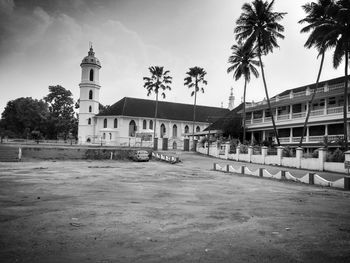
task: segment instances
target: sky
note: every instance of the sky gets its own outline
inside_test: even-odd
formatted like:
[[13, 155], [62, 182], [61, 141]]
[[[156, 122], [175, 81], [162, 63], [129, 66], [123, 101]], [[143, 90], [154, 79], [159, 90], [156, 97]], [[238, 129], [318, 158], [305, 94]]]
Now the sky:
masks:
[[[234, 94], [236, 107], [242, 100], [244, 80], [235, 81], [231, 74], [227, 74], [228, 58], [231, 53], [230, 47], [235, 43], [234, 33], [235, 23], [241, 12], [242, 5], [250, 0], [63, 0], [0, 0], [0, 112], [3, 111], [8, 101], [21, 97], [31, 97], [35, 99], [41, 99], [48, 94], [48, 86], [53, 85], [60, 85], [72, 92], [75, 100], [79, 99], [79, 85], [81, 78], [80, 62], [87, 54], [91, 40], [97, 58], [101, 61], [100, 80], [100, 104], [110, 105], [125, 97], [155, 99], [154, 95], [148, 96], [143, 84], [143, 77], [149, 76], [148, 67], [153, 66], [164, 66], [173, 78], [172, 90], [166, 92], [165, 101], [193, 104], [191, 92], [184, 84], [185, 75], [190, 67], [198, 66], [205, 69], [208, 83], [203, 94], [198, 95], [196, 104], [220, 107], [227, 107], [231, 86]], [[298, 22], [305, 14], [301, 6], [310, 1], [300, 0], [275, 0], [274, 11], [288, 12], [281, 23], [285, 28], [285, 39], [277, 41], [281, 46], [263, 58], [269, 94], [270, 98], [284, 90], [315, 83], [319, 64], [316, 51], [303, 48], [308, 35], [299, 33], [302, 27]], [[247, 101], [261, 101], [265, 96], [262, 78], [252, 79], [247, 88]], [[344, 71], [342, 64], [336, 71], [332, 66], [332, 53], [328, 52], [326, 58], [321, 80], [325, 80], [342, 76]]]

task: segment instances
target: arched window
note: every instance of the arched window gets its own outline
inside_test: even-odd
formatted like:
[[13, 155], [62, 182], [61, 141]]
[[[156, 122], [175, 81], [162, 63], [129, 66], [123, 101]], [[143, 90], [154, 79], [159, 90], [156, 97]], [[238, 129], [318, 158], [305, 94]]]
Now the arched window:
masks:
[[131, 120], [129, 124], [129, 136], [131, 137], [135, 137], [136, 131], [136, 124], [134, 120]]
[[106, 128], [107, 128], [107, 119], [105, 118], [104, 120], [103, 127]]
[[147, 129], [147, 121], [145, 120], [143, 120], [143, 129]]
[[177, 125], [174, 124], [173, 127], [173, 137], [177, 137]]
[[93, 81], [94, 77], [94, 73], [93, 69], [90, 69], [89, 80], [92, 81]]
[[114, 120], [114, 128], [118, 128], [118, 120], [116, 117]]
[[92, 100], [93, 98], [93, 92], [91, 89], [89, 92], [89, 100]]
[[93, 107], [89, 106], [89, 112], [92, 112], [92, 108]]
[[153, 130], [153, 122], [154, 121], [150, 120], [149, 125], [149, 129]]
[[112, 140], [112, 133], [109, 133], [109, 137], [111, 137], [108, 139]]
[[185, 127], [185, 128], [184, 132], [187, 133], [189, 132], [189, 128], [187, 124]]
[[86, 141], [89, 143], [91, 142], [91, 139], [89, 138], [88, 137]]
[[88, 121], [88, 125], [91, 125], [91, 118], [89, 118]]
[[198, 125], [196, 128], [196, 132], [200, 132], [200, 127]]
[[166, 133], [166, 129], [164, 124], [161, 124], [160, 129], [160, 137], [163, 138]]

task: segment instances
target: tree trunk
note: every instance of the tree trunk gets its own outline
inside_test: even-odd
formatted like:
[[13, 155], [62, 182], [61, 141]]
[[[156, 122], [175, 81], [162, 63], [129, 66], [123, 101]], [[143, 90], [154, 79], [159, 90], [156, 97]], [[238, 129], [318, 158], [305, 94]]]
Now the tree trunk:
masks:
[[345, 74], [344, 97], [344, 103], [343, 110], [344, 128], [344, 135], [345, 151], [349, 150], [348, 149], [348, 145], [347, 126], [347, 117], [348, 105], [347, 107], [348, 101], [348, 56], [349, 54], [347, 49], [345, 52]]
[[196, 99], [197, 89], [198, 83], [197, 85], [197, 81], [196, 79], [195, 91], [194, 96], [194, 100], [193, 115], [193, 120], [192, 135], [193, 147], [194, 145], [194, 128], [195, 124], [196, 112]]
[[244, 144], [246, 140], [246, 91], [247, 79], [245, 78], [244, 90], [243, 101], [243, 139], [242, 143]]
[[262, 75], [264, 86], [266, 97], [268, 105], [270, 111], [271, 117], [272, 122], [275, 136], [277, 141], [278, 146], [280, 146], [280, 143], [276, 127], [274, 119], [274, 114], [273, 114], [271, 106], [266, 83], [263, 66], [261, 56], [261, 51], [259, 43], [258, 46], [258, 54], [260, 65]]
[[315, 87], [313, 91], [312, 97], [310, 101], [308, 101], [308, 109], [304, 124], [302, 133], [301, 138], [299, 143], [299, 147], [301, 147], [303, 142], [304, 135], [306, 131], [309, 117], [310, 115], [311, 110], [311, 106], [313, 102], [319, 85], [319, 81], [321, 74], [323, 66], [325, 52], [323, 50], [322, 54], [320, 66], [317, 78]]
[[157, 119], [158, 103], [158, 92], [156, 92], [156, 104], [155, 113], [154, 120], [154, 124], [153, 129], [154, 127], [154, 132], [153, 141], [156, 137], [156, 123]]

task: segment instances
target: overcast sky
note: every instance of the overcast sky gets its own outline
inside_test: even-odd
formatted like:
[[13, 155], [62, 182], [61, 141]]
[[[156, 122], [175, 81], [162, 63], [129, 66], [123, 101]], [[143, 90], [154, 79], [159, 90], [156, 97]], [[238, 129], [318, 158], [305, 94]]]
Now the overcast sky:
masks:
[[[230, 48], [235, 43], [233, 32], [235, 23], [241, 12], [241, 5], [249, 0], [95, 0], [0, 0], [0, 113], [8, 101], [21, 97], [30, 97], [40, 99], [47, 95], [49, 85], [60, 85], [72, 91], [75, 101], [79, 96], [79, 84], [81, 76], [80, 61], [88, 53], [89, 40], [93, 43], [94, 50], [102, 65], [100, 72], [100, 102], [105, 105], [112, 104], [126, 96], [131, 97], [155, 99], [147, 96], [143, 84], [143, 77], [148, 75], [148, 67], [154, 65], [163, 66], [170, 71], [173, 78], [172, 90], [167, 93], [166, 101], [194, 103], [189, 90], [183, 84], [186, 71], [193, 66], [203, 67], [207, 72], [208, 85], [205, 89], [205, 93], [198, 96], [198, 104], [221, 107], [221, 101], [227, 107], [230, 88], [234, 87], [235, 105], [239, 103], [243, 94], [243, 79], [236, 82], [226, 72]], [[266, 77], [271, 97], [282, 91], [315, 82], [319, 63], [314, 50], [308, 50], [303, 47], [307, 35], [299, 33], [302, 26], [296, 23], [305, 16], [301, 6], [310, 1], [300, 0], [275, 0], [275, 11], [288, 12], [282, 23], [285, 27], [285, 40], [279, 40], [280, 47], [263, 59], [266, 69]], [[247, 100], [261, 101], [265, 96], [261, 78], [251, 80], [247, 92]], [[321, 80], [325, 80], [343, 75], [344, 70], [342, 65], [336, 70], [332, 69], [331, 54], [328, 52]]]

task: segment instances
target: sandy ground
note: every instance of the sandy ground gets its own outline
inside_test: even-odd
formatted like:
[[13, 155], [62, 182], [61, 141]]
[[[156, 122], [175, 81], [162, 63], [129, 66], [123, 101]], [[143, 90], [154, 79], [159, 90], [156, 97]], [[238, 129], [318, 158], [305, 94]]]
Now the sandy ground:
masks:
[[124, 161], [74, 161], [6, 163], [0, 163], [0, 262], [190, 262], [350, 262], [350, 192], [326, 188], [212, 171], [213, 159], [191, 153], [181, 154], [182, 163], [173, 165], [162, 162], [137, 163]]

